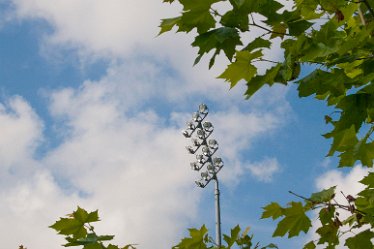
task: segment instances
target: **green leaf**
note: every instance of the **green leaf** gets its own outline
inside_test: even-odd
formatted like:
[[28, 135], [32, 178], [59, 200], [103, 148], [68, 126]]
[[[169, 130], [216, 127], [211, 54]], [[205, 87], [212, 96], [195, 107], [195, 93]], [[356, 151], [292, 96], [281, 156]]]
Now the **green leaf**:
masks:
[[228, 27], [237, 28], [241, 31], [244, 32], [249, 30], [249, 22], [248, 13], [244, 12], [236, 11], [237, 10], [232, 10], [227, 12], [226, 13], [226, 14], [222, 16], [221, 21], [220, 21], [223, 26]]
[[203, 249], [207, 249], [207, 244], [206, 246], [207, 238], [207, 230], [204, 224], [200, 229], [189, 229], [190, 237], [184, 238], [181, 241], [177, 246], [176, 246], [172, 248], [183, 249], [191, 249], [196, 248]]
[[64, 245], [65, 247], [74, 246], [85, 245], [92, 244], [96, 244], [99, 242], [109, 240], [111, 240], [115, 237], [111, 235], [98, 236], [94, 233], [88, 233], [86, 237], [84, 238], [74, 239], [76, 238], [67, 237], [66, 240], [70, 243], [68, 243]]
[[303, 249], [315, 249], [316, 247], [316, 246], [313, 241], [312, 241], [308, 242], [308, 243], [304, 245]]
[[123, 248], [119, 248], [119, 247], [115, 245], [109, 244], [107, 247], [107, 249], [123, 249], [130, 248], [128, 246], [130, 245], [128, 245]]
[[251, 51], [260, 48], [270, 48], [271, 44], [271, 42], [260, 37], [258, 37], [255, 39], [246, 46], [243, 50]]
[[362, 164], [369, 167], [373, 167], [374, 153], [374, 142], [366, 143], [366, 140], [360, 140], [356, 145], [354, 151], [354, 155], [356, 160], [360, 160]]
[[99, 221], [98, 212], [98, 210], [88, 213], [87, 211], [83, 209], [78, 206], [77, 210], [74, 213], [73, 211], [73, 216], [74, 218], [82, 223], [86, 223], [95, 222]]
[[261, 249], [274, 248], [279, 249], [278, 246], [272, 243], [271, 243], [267, 245], [261, 248]]
[[207, 32], [210, 28], [214, 28], [216, 22], [212, 16], [210, 12], [210, 8], [212, 4], [222, 0], [207, 0], [203, 1], [195, 0], [181, 0], [179, 1], [183, 6], [184, 12], [183, 12], [180, 20], [178, 23], [179, 28], [178, 31], [190, 32], [192, 29], [196, 28], [198, 33], [201, 34]]
[[[336, 151], [340, 151], [340, 152], [351, 149], [356, 143], [357, 145], [358, 140], [356, 137], [356, 133], [354, 125], [352, 125], [349, 129], [343, 130], [339, 132], [336, 132], [333, 134], [334, 138], [333, 143], [328, 154], [328, 156], [332, 156]], [[329, 137], [333, 135], [330, 133], [324, 136], [329, 136]]]
[[369, 174], [360, 181], [359, 182], [365, 185], [369, 188], [374, 188], [374, 174], [373, 172], [369, 172]]
[[338, 71], [338, 70], [330, 72], [325, 71], [317, 69], [311, 73], [307, 76], [297, 82], [299, 85], [298, 89], [300, 97], [304, 97], [309, 96], [313, 94], [322, 95], [326, 93], [332, 94], [333, 96], [337, 96], [341, 95], [345, 93], [345, 89], [344, 82], [346, 78], [342, 71]]
[[160, 26], [160, 31], [158, 35], [162, 35], [161, 34], [169, 31], [180, 22], [181, 18], [179, 15], [178, 17], [163, 19], [162, 18]]
[[225, 27], [220, 27], [222, 28], [215, 29], [205, 33], [197, 36], [192, 44], [195, 47], [199, 47], [198, 57], [196, 58], [195, 63], [196, 65], [200, 61], [201, 57], [206, 53], [210, 52], [212, 50], [216, 50], [211, 60], [214, 60], [215, 56], [222, 50], [223, 50], [227, 58], [231, 60], [236, 50], [236, 46], [241, 44], [240, 37], [237, 30], [233, 28]]
[[374, 238], [374, 234], [373, 232], [369, 230], [366, 230], [354, 236], [347, 239], [345, 243], [346, 246], [350, 249], [358, 249], [369, 248], [373, 248], [373, 244], [371, 241], [372, 238]]
[[88, 244], [83, 247], [83, 249], [103, 249], [103, 246], [102, 245], [98, 243], [93, 243], [95, 244]]
[[283, 215], [283, 213], [284, 209], [277, 203], [273, 202], [267, 205], [268, 206], [263, 207], [264, 211], [262, 214], [261, 219], [267, 218], [271, 218], [270, 217], [274, 220]]
[[288, 233], [288, 237], [290, 238], [291, 237], [298, 236], [301, 231], [305, 233], [308, 231], [311, 226], [311, 222], [309, 218], [306, 216], [304, 208], [300, 202], [291, 202], [290, 204], [291, 206], [285, 209], [283, 213], [285, 217], [279, 222], [276, 229], [273, 234], [274, 237], [279, 236], [283, 236]]
[[274, 24], [272, 31], [272, 33], [270, 38], [272, 39], [278, 37], [282, 38], [283, 40], [283, 38], [286, 34], [287, 26], [285, 23], [279, 23], [275, 25]]
[[270, 86], [272, 86], [275, 82], [279, 81], [284, 82], [283, 78], [280, 79], [279, 74], [282, 64], [277, 64], [277, 65], [266, 71], [267, 72], [263, 75], [257, 75], [250, 80], [247, 84], [247, 90], [245, 94], [247, 98], [251, 97], [258, 90], [266, 84]]
[[339, 244], [338, 229], [339, 227], [334, 224], [334, 223], [330, 223], [328, 224], [321, 226], [323, 227], [318, 228], [316, 232], [320, 235], [320, 240], [319, 238], [318, 244], [321, 244], [328, 243], [328, 245], [335, 245]]
[[322, 224], [323, 225], [327, 224], [331, 222], [335, 215], [335, 208], [332, 206], [327, 206], [329, 207], [322, 208], [319, 213], [319, 218]]
[[222, 78], [226, 81], [231, 83], [231, 88], [235, 86], [237, 82], [243, 79], [247, 81], [250, 81], [257, 71], [257, 69], [255, 66], [251, 65], [252, 60], [255, 58], [262, 56], [262, 53], [259, 51], [252, 53], [248, 51], [239, 51], [237, 52], [236, 53], [236, 58], [235, 62], [231, 63], [226, 69], [218, 78]]
[[289, 29], [289, 34], [293, 36], [297, 36], [303, 33], [314, 24], [312, 23], [302, 19], [297, 19], [299, 20], [294, 20], [287, 22], [287, 25]]
[[317, 7], [319, 4], [319, 2], [315, 0], [295, 0], [297, 8], [301, 11], [300, 12], [301, 16], [308, 20], [320, 18], [319, 17], [324, 14], [322, 13], [317, 13]]
[[319, 192], [313, 193], [309, 199], [315, 204], [327, 202], [331, 201], [334, 197], [335, 196], [335, 192], [336, 186], [332, 187], [328, 189], [325, 189]]
[[240, 230], [241, 230], [238, 224], [237, 226], [236, 226], [232, 229], [231, 230], [231, 235], [230, 237], [226, 235], [223, 236], [223, 237], [227, 244], [227, 247], [230, 248], [232, 247], [239, 237]]
[[68, 235], [72, 235], [75, 238], [82, 238], [86, 236], [87, 232], [87, 231], [84, 227], [84, 223], [81, 222], [75, 219], [67, 218], [60, 218], [60, 220], [55, 222], [54, 224], [49, 227], [52, 228], [56, 230], [60, 234]]

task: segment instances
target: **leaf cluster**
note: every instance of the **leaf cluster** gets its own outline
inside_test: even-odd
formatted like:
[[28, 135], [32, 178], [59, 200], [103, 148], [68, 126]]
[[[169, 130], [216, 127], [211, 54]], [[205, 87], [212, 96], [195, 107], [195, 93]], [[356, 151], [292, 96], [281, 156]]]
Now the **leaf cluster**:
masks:
[[66, 235], [65, 240], [68, 242], [62, 246], [68, 247], [75, 246], [83, 246], [83, 249], [135, 249], [134, 245], [127, 245], [123, 247], [119, 247], [113, 244], [105, 245], [104, 246], [104, 242], [112, 240], [115, 237], [112, 235], [97, 235], [94, 230], [94, 228], [91, 223], [99, 221], [98, 211], [88, 212], [84, 209], [78, 207], [77, 210], [63, 218], [61, 218], [49, 227], [55, 230], [62, 235]]
[[274, 244], [269, 244], [261, 247], [259, 243], [253, 243], [253, 235], [248, 235], [249, 228], [245, 229], [242, 233], [239, 225], [238, 225], [232, 229], [230, 235], [224, 234], [223, 238], [226, 244], [219, 247], [209, 235], [207, 229], [204, 224], [200, 229], [189, 229], [189, 237], [184, 238], [172, 249], [197, 249], [195, 248], [204, 249], [229, 249], [233, 248], [250, 249], [256, 249], [279, 248]]
[[[211, 0], [207, 1], [189, 0], [164, 0], [169, 3], [178, 2], [184, 7], [180, 16], [163, 19], [160, 26], [160, 34], [167, 32], [176, 27], [177, 32], [189, 32], [196, 30], [196, 36], [192, 46], [199, 48], [195, 64], [205, 55], [211, 55], [209, 67], [213, 67], [217, 55], [221, 53], [228, 59], [228, 66], [218, 77], [230, 83], [231, 88], [241, 81], [246, 82], [247, 88], [244, 94], [248, 99], [265, 85], [297, 83], [300, 97], [314, 96], [336, 109], [332, 115], [326, 115], [326, 122], [334, 128], [323, 136], [333, 140], [328, 156], [338, 153], [340, 158], [340, 167], [353, 165], [357, 160], [369, 167], [373, 167], [374, 143], [372, 139], [374, 119], [374, 88], [373, 84], [374, 74], [373, 70], [374, 66], [374, 0], [351, 1], [345, 0], [295, 0], [292, 9], [285, 10], [284, 4], [274, 0], [253, 1], [249, 0]], [[273, 61], [268, 58], [269, 49], [280, 49], [284, 51], [283, 60]], [[308, 75], [300, 78], [300, 70], [302, 65], [311, 65], [313, 69]], [[264, 73], [259, 73], [258, 66], [265, 66], [269, 69]], [[281, 38], [280, 47], [276, 47], [274, 41]], [[245, 42], [247, 36], [253, 37], [250, 42]], [[217, 4], [225, 7], [218, 8]]]
[[281, 219], [278, 224], [272, 236], [284, 236], [288, 233], [288, 237], [298, 236], [302, 232], [307, 233], [312, 226], [308, 213], [318, 211], [318, 226], [315, 231], [318, 238], [309, 242], [304, 245], [303, 249], [315, 249], [319, 244], [319, 248], [335, 249], [342, 241], [343, 234], [348, 237], [344, 242], [345, 247], [350, 249], [369, 248], [374, 248], [371, 240], [374, 238], [374, 232], [370, 229], [374, 224], [374, 199], [373, 195], [374, 187], [374, 173], [368, 173], [370, 174], [360, 181], [369, 188], [361, 192], [355, 197], [341, 193], [345, 198], [345, 203], [339, 203], [335, 200], [336, 192], [335, 186], [313, 194], [308, 198], [292, 193], [303, 200], [303, 202], [290, 202], [284, 208], [277, 203], [272, 203], [264, 207], [263, 218]]

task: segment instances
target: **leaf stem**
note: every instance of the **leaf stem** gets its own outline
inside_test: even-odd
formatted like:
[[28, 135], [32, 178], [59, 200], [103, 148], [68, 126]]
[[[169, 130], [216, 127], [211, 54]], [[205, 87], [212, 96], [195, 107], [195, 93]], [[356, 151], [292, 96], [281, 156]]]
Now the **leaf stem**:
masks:
[[260, 58], [256, 60], [253, 60], [253, 62], [268, 62], [276, 64], [280, 63], [275, 61], [274, 61], [262, 58]]
[[254, 22], [253, 23], [249, 23], [249, 25], [257, 27], [262, 29], [266, 31], [268, 31], [268, 33], [280, 34], [281, 35], [291, 36], [291, 35], [287, 33], [277, 32], [262, 26], [257, 24]]
[[296, 196], [297, 197], [307, 201], [312, 202], [310, 199], [295, 193], [291, 191], [288, 191], [289, 193]]
[[211, 13], [212, 15], [222, 17], [222, 16], [216, 9], [210, 8]]

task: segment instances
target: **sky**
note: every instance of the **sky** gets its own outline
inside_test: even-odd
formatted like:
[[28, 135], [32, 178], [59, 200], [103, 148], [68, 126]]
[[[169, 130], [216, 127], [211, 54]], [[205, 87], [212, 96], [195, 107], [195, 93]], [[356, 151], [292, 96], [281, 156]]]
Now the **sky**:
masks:
[[[224, 234], [237, 224], [249, 228], [263, 244], [276, 243], [282, 248], [298, 248], [313, 235], [291, 240], [271, 238], [276, 222], [260, 219], [262, 208], [273, 200], [284, 204], [296, 198], [288, 193], [289, 189], [303, 196], [336, 184], [347, 194], [355, 194], [362, 186], [353, 184], [367, 172], [359, 166], [351, 170], [335, 170], [336, 159], [325, 159], [331, 141], [326, 140], [320, 135], [329, 130], [322, 117], [332, 111], [312, 98], [298, 99], [295, 85], [264, 88], [249, 100], [244, 99], [245, 84], [241, 84], [230, 90], [229, 85], [216, 77], [225, 67], [225, 58], [220, 58], [214, 68], [209, 71], [206, 60], [192, 67], [197, 51], [190, 46], [194, 36], [171, 33], [158, 36], [160, 19], [175, 16], [180, 12], [180, 6], [166, 4], [153, 0], [0, 0], [0, 220], [1, 248], [17, 248], [21, 243], [29, 249], [61, 248], [64, 239], [47, 227], [60, 217], [72, 212], [78, 205], [90, 211], [98, 209], [101, 220], [95, 227], [99, 233], [116, 235], [114, 242], [120, 245], [135, 243], [140, 248], [165, 249], [175, 245], [187, 232], [187, 228], [196, 227], [206, 224], [214, 238], [214, 187], [212, 183], [204, 189], [197, 188], [193, 182], [200, 176], [188, 166], [195, 158], [184, 149], [190, 142], [180, 134], [200, 103], [206, 103], [210, 110], [207, 119], [215, 125], [213, 136], [220, 144], [217, 153], [225, 163], [220, 173], [222, 229]], [[280, 56], [280, 51], [273, 51], [271, 55]]]

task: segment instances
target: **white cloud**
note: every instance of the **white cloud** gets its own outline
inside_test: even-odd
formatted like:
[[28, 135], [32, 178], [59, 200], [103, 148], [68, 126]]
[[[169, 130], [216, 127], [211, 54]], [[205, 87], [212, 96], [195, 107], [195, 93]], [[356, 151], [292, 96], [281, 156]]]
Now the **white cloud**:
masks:
[[276, 158], [267, 158], [263, 160], [262, 161], [251, 164], [247, 167], [248, 169], [251, 173], [257, 180], [265, 182], [269, 182], [272, 181], [274, 174], [278, 173], [280, 170], [280, 166]]
[[27, 155], [28, 158], [31, 158], [34, 151], [41, 139], [42, 128], [42, 124], [34, 112], [26, 102], [20, 97], [14, 97], [8, 101], [5, 105], [0, 105], [0, 122], [1, 126], [0, 141], [0, 172], [10, 170], [11, 170], [12, 166], [17, 165], [22, 162], [22, 158], [19, 158], [18, 155]]
[[157, 27], [160, 21], [160, 16], [164, 15], [171, 14], [161, 1], [151, 1], [143, 0], [139, 1], [127, 0], [90, 1], [86, 0], [58, 0], [53, 2], [44, 0], [14, 0], [13, 2], [16, 7], [16, 13], [19, 18], [37, 18], [46, 20], [53, 27], [54, 31], [48, 38], [50, 43], [55, 44], [71, 44], [71, 45], [94, 51], [114, 54], [117, 53], [128, 53], [137, 46], [141, 46], [152, 41], [157, 34]]
[[[188, 96], [182, 95], [184, 85], [172, 84], [175, 79], [160, 72], [161, 68], [150, 62], [139, 68], [123, 65], [109, 69], [107, 75], [98, 81], [86, 81], [79, 89], [69, 88], [47, 92], [50, 102], [49, 109], [62, 141], [38, 160], [33, 157], [38, 145], [43, 137], [42, 122], [25, 101], [17, 97], [9, 101], [9, 107], [2, 106], [0, 130], [8, 130], [2, 141], [5, 149], [8, 141], [13, 148], [0, 156], [0, 160], [7, 161], [14, 173], [0, 176], [2, 187], [0, 195], [4, 201], [0, 207], [0, 219], [10, 221], [0, 224], [0, 230], [17, 231], [17, 237], [8, 237], [4, 245], [8, 248], [16, 247], [16, 243], [22, 243], [31, 248], [47, 248], [62, 243], [60, 238], [46, 227], [60, 216], [75, 209], [78, 204], [91, 210], [100, 209], [103, 223], [97, 227], [101, 232], [116, 234], [118, 244], [131, 243], [139, 243], [141, 248], [168, 248], [181, 237], [189, 223], [195, 219], [201, 192], [195, 190], [194, 182], [196, 175], [190, 171], [188, 164], [192, 159], [184, 149], [187, 142], [180, 132], [195, 106], [186, 105]], [[219, 153], [226, 161], [228, 170], [222, 169], [223, 184], [243, 174], [244, 164], [238, 160], [240, 151], [250, 148], [251, 140], [257, 136], [276, 130], [284, 121], [273, 114], [282, 109], [261, 112], [256, 108], [251, 108], [245, 113], [237, 107], [232, 107], [232, 102], [240, 106], [245, 104], [233, 97], [228, 98], [227, 102], [211, 97], [212, 109], [209, 118], [216, 127], [215, 136], [221, 145]], [[157, 105], [166, 104], [170, 110], [171, 115], [159, 115]], [[47, 233], [49, 239], [33, 236], [33, 232], [26, 228], [35, 226], [38, 234]], [[188, 114], [176, 110], [188, 110]], [[200, 99], [198, 94], [195, 98]], [[7, 216], [3, 219], [2, 214]]]

